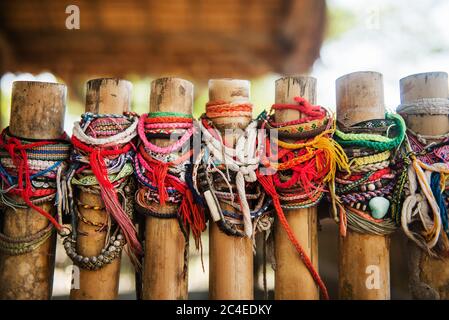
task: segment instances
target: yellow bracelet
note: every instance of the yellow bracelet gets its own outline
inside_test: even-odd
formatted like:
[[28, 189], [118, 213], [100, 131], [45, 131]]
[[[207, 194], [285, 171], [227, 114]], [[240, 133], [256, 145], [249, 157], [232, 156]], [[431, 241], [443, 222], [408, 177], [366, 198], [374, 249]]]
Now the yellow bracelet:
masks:
[[309, 141], [304, 143], [290, 143], [276, 139], [273, 139], [278, 145], [279, 146], [286, 149], [293, 150], [307, 147], [312, 146], [318, 142], [324, 135], [332, 134], [335, 130], [333, 129], [329, 129], [324, 131]]
[[357, 167], [366, 165], [385, 161], [389, 159], [391, 155], [391, 154], [390, 150], [386, 150], [386, 151], [379, 153], [373, 155], [355, 158], [350, 161], [350, 166], [352, 166]]

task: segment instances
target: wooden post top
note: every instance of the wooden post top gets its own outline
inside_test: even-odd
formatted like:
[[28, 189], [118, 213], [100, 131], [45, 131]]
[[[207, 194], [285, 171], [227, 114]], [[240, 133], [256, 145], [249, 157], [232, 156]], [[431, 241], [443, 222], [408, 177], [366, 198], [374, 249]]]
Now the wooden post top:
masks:
[[337, 120], [348, 126], [352, 125], [359, 122], [371, 119], [377, 119], [384, 118], [385, 112], [383, 81], [383, 77], [381, 73], [369, 71], [357, 72], [344, 75], [336, 80], [336, 86]]
[[151, 86], [150, 103], [149, 108], [150, 112], [164, 111], [165, 112], [171, 112], [192, 113], [193, 109], [194, 95], [194, 87], [192, 83], [186, 80], [179, 78], [160, 78], [152, 81]]
[[448, 74], [445, 72], [429, 72], [427, 73], [422, 73], [410, 75], [401, 79], [400, 82], [400, 91], [401, 103], [409, 103], [418, 99], [427, 98], [449, 98]]
[[[209, 101], [224, 101], [230, 103], [246, 103], [250, 101], [250, 81], [238, 79], [228, 79], [213, 79], [209, 80]], [[252, 120], [250, 117], [218, 117], [213, 120], [214, 124], [219, 130], [234, 129], [245, 129]]]
[[131, 102], [132, 84], [131, 82], [125, 80], [114, 78], [99, 78], [90, 80], [87, 83], [86, 102], [86, 106], [85, 108], [86, 112], [90, 112], [98, 114], [121, 114], [130, 111]]
[[313, 77], [307, 76], [290, 76], [280, 78], [275, 81], [275, 99], [276, 103], [294, 103], [294, 97], [300, 96], [305, 98], [313, 104], [317, 103], [316, 102], [316, 90], [317, 79]]
[[10, 123], [10, 130], [11, 134], [21, 137], [31, 139], [55, 139], [60, 137], [64, 131], [64, 119], [66, 104], [67, 87], [64, 84], [33, 81], [14, 81], [12, 88], [11, 112]]
[[[448, 74], [444, 72], [429, 72], [410, 75], [400, 80], [400, 87], [401, 103], [403, 104], [412, 103], [418, 99], [433, 98], [449, 99]], [[427, 114], [424, 108], [422, 114], [402, 114], [407, 124], [408, 128], [420, 134], [434, 136], [445, 134], [449, 131], [449, 118], [444, 114]]]
[[250, 99], [250, 81], [246, 80], [236, 79], [209, 79], [209, 100], [214, 101], [221, 100], [229, 102], [248, 102]]
[[[305, 98], [312, 104], [316, 104], [316, 91], [317, 79], [309, 76], [293, 76], [289, 77], [283, 77], [275, 81], [275, 102], [283, 104], [295, 104], [294, 98], [299, 96]], [[277, 110], [275, 113], [275, 122], [283, 122], [290, 121], [301, 118], [302, 116], [298, 110]]]

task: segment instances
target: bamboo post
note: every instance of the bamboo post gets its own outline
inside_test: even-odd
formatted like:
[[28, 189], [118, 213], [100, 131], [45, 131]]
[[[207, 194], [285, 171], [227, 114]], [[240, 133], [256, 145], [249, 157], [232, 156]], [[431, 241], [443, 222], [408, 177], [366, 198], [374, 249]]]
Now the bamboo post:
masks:
[[[188, 250], [184, 257], [186, 241], [180, 229], [178, 219], [163, 219], [152, 217], [146, 217], [145, 238], [145, 252], [143, 276], [143, 299], [161, 300], [188, 299], [188, 273], [184, 266], [188, 259]], [[177, 78], [160, 78], [152, 82], [149, 108], [150, 112], [179, 112], [189, 114], [193, 112], [193, 84], [188, 81]], [[173, 212], [173, 204], [166, 204], [165, 206], [159, 205], [159, 213]], [[154, 143], [160, 146], [167, 146], [174, 142], [162, 139], [154, 139]]]
[[[251, 239], [238, 237], [229, 236], [222, 232], [215, 223], [209, 221], [209, 230], [210, 228], [209, 261], [210, 265], [209, 270], [209, 293], [210, 299], [219, 300], [249, 300], [253, 299], [253, 258], [252, 243]], [[244, 101], [249, 101], [250, 95], [250, 82], [246, 80], [228, 79], [213, 79], [209, 81], [209, 101], [216, 101], [222, 100], [227, 102]], [[224, 140], [230, 144], [235, 142], [235, 134], [229, 133], [229, 131], [240, 129], [245, 129], [252, 120], [244, 117], [221, 117], [214, 119], [214, 125], [221, 131], [224, 136]], [[224, 210], [234, 211], [234, 207], [222, 204]]]
[[[371, 235], [358, 233], [348, 229], [346, 237], [339, 236], [339, 299], [374, 300], [390, 300], [390, 268], [389, 256], [390, 238], [386, 236]], [[337, 112], [337, 119], [345, 125], [350, 126], [361, 121], [384, 118], [385, 112], [382, 74], [375, 72], [356, 72], [339, 77], [336, 82]], [[367, 285], [370, 276], [377, 282], [375, 286]]]
[[[62, 84], [28, 81], [18, 81], [13, 83], [10, 124], [10, 133], [16, 136], [31, 139], [57, 139], [64, 133], [64, 118], [66, 103], [66, 86]], [[0, 299], [24, 299], [28, 300], [51, 299], [53, 280], [56, 238], [55, 234], [48, 239], [38, 248], [30, 253], [14, 256], [1, 255], [0, 260]], [[44, 216], [31, 209], [6, 209], [3, 218], [3, 233], [11, 237], [22, 237], [34, 234], [45, 228], [49, 222]], [[49, 202], [40, 206], [45, 211], [54, 213], [54, 204]]]
[[[441, 259], [432, 258], [410, 241], [408, 246], [409, 250], [410, 282], [410, 287], [413, 298], [418, 299], [428, 299], [432, 298], [449, 299], [449, 258], [445, 257]], [[449, 99], [448, 78], [448, 74], [444, 72], [430, 72], [411, 75], [400, 80], [401, 103], [410, 103], [417, 99], [428, 98], [440, 98]], [[441, 135], [449, 132], [449, 119], [447, 115], [408, 114], [403, 116], [408, 128], [419, 134], [426, 135]]]
[[[126, 80], [107, 78], [100, 78], [87, 81], [86, 104], [85, 111], [100, 114], [121, 114], [130, 110], [132, 84]], [[74, 276], [79, 275], [79, 288], [73, 288], [70, 293], [70, 299], [75, 300], [111, 300], [116, 299], [118, 295], [120, 267], [121, 257], [115, 259], [109, 264], [96, 271], [81, 269], [80, 267], [79, 272], [74, 272]], [[106, 233], [96, 231], [97, 227], [83, 223], [79, 223], [78, 228], [77, 251], [84, 256], [95, 256], [99, 255], [104, 245]], [[79, 208], [83, 216], [90, 221], [97, 223], [107, 223], [107, 214], [106, 210], [98, 210]], [[83, 203], [92, 206], [96, 206], [105, 207], [100, 195], [84, 192], [79, 192], [79, 200]]]
[[[280, 300], [315, 300], [319, 299], [319, 290], [308, 270], [300, 258], [296, 250], [289, 240], [285, 231], [280, 223], [276, 223], [275, 228], [275, 255], [276, 261], [275, 284], [275, 299]], [[295, 236], [310, 258], [315, 268], [318, 269], [318, 248], [317, 225], [317, 207], [310, 207], [310, 208], [291, 210], [285, 213], [287, 220], [293, 231]], [[316, 104], [316, 79], [311, 77], [302, 76], [300, 77], [286, 77], [278, 79], [275, 84], [275, 102], [283, 104], [288, 103], [295, 104], [294, 97], [299, 96], [303, 97], [313, 104]], [[283, 122], [292, 121], [302, 117], [299, 111], [293, 110], [275, 110], [275, 122]]]

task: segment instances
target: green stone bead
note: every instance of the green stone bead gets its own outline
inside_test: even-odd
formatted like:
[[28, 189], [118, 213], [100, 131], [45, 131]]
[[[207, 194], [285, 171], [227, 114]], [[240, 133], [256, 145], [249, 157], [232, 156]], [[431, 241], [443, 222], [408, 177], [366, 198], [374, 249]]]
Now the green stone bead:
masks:
[[376, 219], [380, 219], [384, 218], [388, 211], [390, 204], [389, 200], [383, 197], [373, 197], [369, 202], [369, 209], [370, 207], [372, 217]]

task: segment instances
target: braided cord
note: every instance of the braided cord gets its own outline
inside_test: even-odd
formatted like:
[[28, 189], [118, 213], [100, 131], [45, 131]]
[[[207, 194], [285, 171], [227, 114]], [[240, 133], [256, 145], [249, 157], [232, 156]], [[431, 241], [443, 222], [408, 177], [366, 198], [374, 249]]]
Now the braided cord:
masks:
[[341, 146], [346, 147], [363, 147], [372, 149], [380, 152], [393, 149], [397, 147], [401, 144], [404, 139], [406, 130], [406, 126], [404, 120], [400, 115], [396, 114], [387, 113], [385, 118], [389, 119], [394, 120], [398, 133], [395, 137], [391, 138], [377, 134], [355, 133], [345, 133], [337, 129], [335, 133], [336, 140]]
[[[212, 199], [209, 200], [208, 206], [218, 216], [214, 219], [222, 230], [228, 234], [253, 238], [254, 232], [257, 228], [253, 223], [262, 220], [251, 218], [251, 203], [247, 191], [248, 187], [252, 188], [257, 187], [256, 183], [256, 171], [259, 165], [261, 144], [257, 142], [258, 135], [257, 128], [257, 121], [252, 121], [247, 127], [244, 132], [239, 132], [238, 137], [236, 139], [235, 147], [226, 146], [222, 140], [219, 132], [207, 118], [203, 116], [200, 126], [202, 135], [204, 154], [203, 161], [204, 173], [207, 182], [203, 188], [213, 193], [214, 203], [211, 204]], [[237, 200], [239, 205], [236, 209], [242, 217], [243, 223], [243, 232], [240, 230], [241, 226], [240, 220], [234, 221], [228, 216], [223, 215], [223, 211], [218, 200], [222, 200], [228, 197], [232, 200], [232, 204]], [[215, 183], [222, 180], [223, 187], [220, 186], [218, 191], [212, 184], [212, 180]], [[256, 206], [262, 206], [263, 194], [261, 193]], [[222, 190], [228, 189], [228, 192], [218, 192]]]

